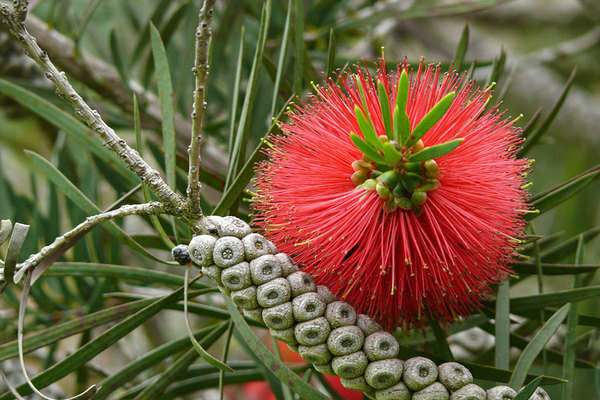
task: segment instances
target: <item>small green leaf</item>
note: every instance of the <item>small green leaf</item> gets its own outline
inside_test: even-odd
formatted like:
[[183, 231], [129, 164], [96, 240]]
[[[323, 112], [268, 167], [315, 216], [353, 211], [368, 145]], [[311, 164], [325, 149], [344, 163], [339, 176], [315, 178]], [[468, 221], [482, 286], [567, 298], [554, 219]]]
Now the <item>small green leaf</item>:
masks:
[[386, 160], [378, 153], [376, 149], [372, 147], [364, 141], [359, 136], [352, 132], [351, 131], [350, 136], [351, 140], [356, 147], [364, 154], [377, 163], [386, 164]]
[[417, 153], [413, 154], [407, 158], [409, 162], [418, 162], [425, 161], [433, 159], [440, 157], [449, 153], [459, 146], [464, 139], [460, 138], [444, 143], [432, 146], [427, 147]]
[[366, 142], [367, 143], [374, 148], [381, 150], [383, 150], [383, 145], [379, 140], [374, 128], [372, 124], [365, 114], [359, 106], [355, 106], [355, 116], [356, 114], [358, 124]]
[[445, 96], [425, 115], [412, 132], [406, 146], [411, 146], [424, 136], [439, 120], [441, 120], [450, 107], [455, 97], [455, 92], [450, 92]]
[[540, 352], [543, 350], [546, 344], [567, 316], [569, 312], [569, 305], [565, 305], [560, 309], [550, 318], [533, 338], [521, 354], [514, 369], [513, 374], [510, 379], [509, 384], [513, 389], [517, 390], [522, 386], [526, 379], [528, 371]]
[[591, 286], [587, 287], [571, 289], [528, 296], [511, 298], [510, 305], [511, 312], [515, 312], [523, 310], [537, 309], [545, 307], [558, 306], [562, 306], [567, 303], [582, 300], [600, 295], [600, 286]]
[[395, 105], [400, 111], [400, 113], [406, 113], [406, 108], [408, 99], [409, 85], [410, 87], [408, 76], [406, 69], [403, 69], [398, 82], [396, 99], [395, 101]]
[[326, 67], [326, 77], [330, 77], [333, 71], [335, 64], [336, 51], [336, 47], [335, 36], [333, 28], [331, 28], [330, 31], [329, 36], [328, 51], [328, 55]]
[[515, 400], [525, 400], [530, 399], [530, 398], [539, 386], [541, 383], [544, 377], [543, 376], [539, 376], [539, 377], [530, 382], [527, 386], [522, 389], [514, 399]]
[[468, 46], [469, 38], [469, 28], [468, 24], [465, 24], [455, 53], [453, 61], [454, 67], [456, 71], [461, 71]]
[[383, 151], [385, 159], [387, 164], [394, 164], [401, 160], [402, 158], [402, 154], [392, 145], [388, 142], [387, 142], [383, 144]]
[[116, 30], [113, 26], [110, 32], [110, 37], [109, 41], [110, 51], [113, 63], [118, 73], [122, 83], [127, 89], [131, 91], [125, 70], [124, 62], [118, 45], [119, 41]]
[[7, 249], [3, 272], [3, 279], [10, 284], [14, 284], [14, 278], [15, 268], [17, 264], [21, 249], [28, 233], [30, 226], [20, 223], [16, 223], [13, 228]]
[[390, 140], [395, 140], [393, 133], [392, 127], [392, 123], [390, 109], [390, 103], [389, 99], [388, 94], [383, 83], [379, 80], [377, 81], [378, 89], [378, 95], [380, 103], [382, 117], [385, 129], [387, 135]]
[[[578, 236], [572, 237], [555, 246], [552, 247], [544, 251], [540, 256], [541, 259], [547, 262], [554, 262], [562, 259], [572, 254], [576, 251], [578, 244], [579, 239], [579, 235]], [[583, 238], [584, 242], [586, 243], [598, 236], [600, 233], [600, 227], [596, 227], [583, 232], [580, 234]]]

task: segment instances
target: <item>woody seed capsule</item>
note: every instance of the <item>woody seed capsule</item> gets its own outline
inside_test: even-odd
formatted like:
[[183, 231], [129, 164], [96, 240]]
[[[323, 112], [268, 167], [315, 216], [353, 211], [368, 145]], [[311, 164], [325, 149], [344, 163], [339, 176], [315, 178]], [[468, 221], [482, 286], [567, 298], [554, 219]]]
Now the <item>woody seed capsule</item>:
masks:
[[486, 396], [486, 391], [477, 385], [473, 384], [469, 384], [465, 386], [452, 393], [449, 400], [486, 400], [487, 394]]
[[497, 386], [487, 390], [487, 400], [512, 400], [518, 394], [515, 390], [508, 386]]
[[309, 292], [295, 297], [292, 301], [293, 313], [294, 319], [298, 322], [302, 322], [314, 319], [323, 315], [325, 311], [326, 304], [325, 303], [319, 294], [313, 292]]
[[325, 316], [333, 329], [343, 326], [355, 325], [356, 320], [356, 313], [353, 307], [347, 303], [339, 301], [335, 301], [328, 304], [326, 308]]
[[313, 364], [313, 367], [319, 372], [323, 374], [332, 375], [332, 376], [336, 374], [335, 373], [332, 368], [331, 365], [331, 363], [327, 363], [323, 364]]
[[375, 392], [377, 400], [411, 400], [412, 393], [406, 386], [403, 382], [398, 382], [397, 384], [386, 389], [378, 390]]
[[415, 400], [449, 400], [449, 392], [440, 382], [436, 382], [414, 393], [412, 399]]
[[299, 342], [296, 340], [294, 327], [282, 330], [278, 330], [272, 329], [270, 331], [271, 336], [275, 339], [279, 340], [287, 344], [291, 348], [292, 346], [297, 348]]
[[316, 292], [316, 285], [313, 279], [310, 275], [305, 272], [301, 271], [296, 272], [291, 274], [286, 278], [289, 282], [291, 290], [292, 297], [296, 297], [303, 293], [312, 292]]
[[233, 291], [241, 290], [249, 287], [252, 283], [250, 273], [250, 268], [248, 262], [242, 262], [234, 266], [228, 268], [222, 271], [221, 276], [222, 285], [227, 288]]
[[550, 398], [546, 391], [543, 388], [539, 387], [538, 387], [534, 393], [529, 399], [530, 400], [550, 400]]
[[348, 379], [355, 378], [363, 374], [367, 366], [368, 362], [367, 358], [362, 351], [357, 351], [357, 352], [350, 354], [333, 358], [331, 364], [334, 371], [340, 377]]
[[256, 286], [250, 286], [241, 290], [231, 292], [231, 299], [239, 308], [251, 310], [258, 308], [259, 306], [256, 295], [257, 295], [257, 290]]
[[268, 240], [261, 235], [253, 233], [243, 237], [242, 241], [246, 255], [246, 260], [252, 260], [261, 256], [269, 254], [269, 247]]
[[368, 394], [374, 395], [374, 391], [372, 387], [369, 386], [363, 376], [359, 376], [355, 378], [340, 378], [340, 381], [343, 386], [348, 389], [360, 391], [364, 392]]
[[339, 299], [325, 286], [321, 285], [317, 285], [317, 292], [323, 299], [327, 304], [338, 301]]
[[336, 356], [342, 356], [357, 352], [359, 350], [363, 347], [364, 337], [362, 331], [357, 326], [351, 325], [353, 326], [345, 326], [334, 329], [329, 336], [327, 340], [327, 344], [332, 354]]
[[204, 266], [201, 268], [201, 272], [212, 280], [218, 285], [222, 285], [221, 276], [222, 269], [214, 264], [209, 266]]
[[259, 305], [265, 308], [273, 307], [284, 303], [290, 300], [291, 292], [288, 280], [284, 278], [278, 278], [260, 285], [257, 290], [257, 300]]
[[272, 329], [276, 329], [281, 330], [289, 328], [294, 324], [294, 320], [291, 302], [285, 302], [285, 303], [269, 308], [263, 309], [262, 313], [262, 317], [266, 326]]
[[220, 237], [227, 236], [231, 236], [236, 237], [240, 239], [252, 233], [252, 229], [247, 223], [240, 219], [236, 217], [232, 216], [225, 216], [213, 223], [217, 226], [217, 230]]
[[294, 331], [296, 339], [300, 344], [307, 346], [314, 346], [320, 344], [325, 343], [330, 333], [330, 325], [324, 317], [320, 317], [309, 321], [299, 323], [295, 325]]
[[325, 364], [329, 362], [333, 357], [325, 343], [313, 346], [306, 346], [302, 345], [298, 346], [298, 352], [302, 357], [305, 361], [311, 364]]
[[[390, 333], [383, 331], [378, 331], [371, 334], [365, 338], [364, 347], [364, 351], [370, 361], [375, 361], [383, 359], [395, 358], [399, 351], [399, 345], [396, 339]], [[436, 378], [437, 376], [437, 369], [436, 371]]]
[[403, 363], [400, 359], [392, 358], [394, 359], [389, 359], [370, 362], [365, 371], [364, 375], [367, 382], [370, 386], [376, 389], [385, 389], [394, 385], [400, 381], [403, 370]]
[[264, 321], [262, 317], [262, 308], [251, 309], [253, 310], [246, 309], [242, 309], [242, 314], [248, 318], [254, 321], [264, 325]]
[[356, 317], [356, 324], [363, 332], [366, 337], [370, 335], [375, 332], [382, 331], [383, 329], [380, 325], [367, 315], [363, 314], [358, 314]]
[[267, 255], [263, 255], [250, 261], [250, 272], [253, 284], [260, 285], [275, 279], [282, 275], [282, 269], [276, 257], [269, 254]]
[[436, 381], [438, 374], [437, 367], [433, 361], [423, 357], [415, 357], [405, 361], [404, 368], [403, 380], [407, 387], [412, 390], [417, 391], [422, 389]]
[[216, 243], [217, 239], [212, 236], [208, 235], [199, 235], [192, 238], [188, 246], [188, 252], [190, 257], [195, 264], [201, 267], [210, 266], [213, 262], [213, 250]]
[[222, 237], [215, 242], [213, 253], [213, 262], [221, 268], [227, 268], [244, 261], [244, 247], [240, 239], [230, 236]]
[[470, 371], [461, 364], [454, 362], [447, 362], [438, 366], [438, 373], [439, 377], [438, 379], [449, 391], [453, 392], [468, 384], [473, 382], [473, 377]]
[[295, 272], [298, 271], [298, 267], [288, 255], [284, 253], [276, 253], [275, 256], [279, 262], [280, 265], [282, 270], [282, 277], [286, 277]]

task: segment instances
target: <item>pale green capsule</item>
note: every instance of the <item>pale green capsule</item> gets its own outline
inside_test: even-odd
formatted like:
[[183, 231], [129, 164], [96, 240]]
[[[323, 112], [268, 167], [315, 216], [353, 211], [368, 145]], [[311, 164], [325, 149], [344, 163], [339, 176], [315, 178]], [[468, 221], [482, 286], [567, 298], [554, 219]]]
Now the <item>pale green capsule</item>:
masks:
[[359, 350], [363, 347], [364, 340], [364, 336], [361, 330], [356, 326], [353, 325], [349, 326], [345, 326], [334, 329], [329, 336], [327, 340], [327, 345], [332, 354], [336, 356], [342, 356], [357, 352]]
[[[383, 359], [395, 358], [399, 351], [399, 345], [394, 336], [387, 332], [383, 331], [378, 331], [366, 336], [364, 343], [364, 351], [370, 361], [375, 361]], [[436, 378], [437, 376], [437, 369], [436, 371]]]
[[420, 390], [435, 382], [438, 376], [438, 372], [437, 367], [433, 361], [423, 357], [413, 357], [413, 358], [406, 360], [404, 364], [403, 381], [409, 389], [416, 391]]
[[490, 389], [486, 392], [487, 396], [487, 400], [512, 400], [518, 394], [515, 390], [508, 386], [497, 386]]
[[214, 265], [204, 266], [201, 268], [201, 272], [206, 276], [208, 277], [218, 285], [222, 285], [221, 276], [222, 269], [219, 267], [213, 264]]
[[208, 235], [199, 235], [192, 238], [188, 246], [188, 252], [191, 259], [195, 264], [201, 267], [207, 267], [213, 264], [213, 253], [215, 245], [217, 241], [215, 237]]
[[327, 304], [338, 301], [339, 299], [325, 286], [321, 285], [317, 285], [317, 292], [323, 299]]
[[296, 297], [304, 293], [311, 292], [316, 292], [316, 285], [313, 279], [310, 275], [305, 272], [301, 271], [296, 272], [291, 274], [287, 277], [291, 290], [292, 297]]
[[473, 377], [471, 373], [467, 368], [460, 364], [455, 362], [448, 362], [438, 366], [438, 379], [449, 391], [453, 392], [468, 384], [473, 382]]
[[340, 381], [343, 386], [348, 389], [364, 392], [365, 394], [369, 394], [374, 396], [375, 392], [373, 388], [369, 386], [363, 376], [359, 376], [355, 378], [340, 378]]
[[324, 317], [320, 317], [309, 321], [298, 323], [296, 324], [294, 329], [296, 340], [301, 344], [307, 346], [314, 346], [320, 344], [325, 343], [330, 333], [330, 325]]
[[350, 326], [355, 324], [357, 318], [355, 310], [352, 306], [347, 303], [340, 301], [335, 301], [328, 304], [325, 312], [325, 316], [333, 329], [343, 326]]
[[230, 236], [222, 237], [216, 241], [213, 251], [213, 262], [221, 268], [227, 268], [237, 264], [243, 261], [245, 256], [244, 251], [244, 247], [240, 239]]
[[267, 255], [263, 255], [250, 261], [250, 275], [254, 284], [259, 285], [273, 280], [282, 276], [282, 270], [278, 260], [274, 255], [268, 254]]
[[261, 235], [256, 233], [252, 233], [242, 238], [242, 241], [247, 260], [249, 261], [264, 255], [270, 254], [270, 247], [267, 239]]
[[305, 361], [311, 364], [324, 364], [328, 363], [333, 357], [325, 343], [313, 346], [298, 345], [298, 352], [302, 357]]
[[334, 376], [335, 374], [331, 366], [331, 363], [327, 362], [329, 363], [321, 364], [313, 364], [313, 367], [319, 372], [323, 374], [330, 375]]
[[257, 300], [259, 305], [265, 308], [273, 307], [284, 303], [290, 300], [291, 294], [290, 286], [288, 280], [284, 278], [278, 278], [257, 287]]
[[262, 313], [263, 309], [259, 307], [260, 308], [252, 309], [253, 310], [243, 309], [241, 310], [243, 315], [249, 319], [264, 325], [264, 321], [262, 317]]
[[294, 319], [298, 322], [302, 322], [311, 320], [321, 316], [324, 314], [326, 306], [325, 302], [319, 294], [314, 292], [308, 292], [295, 297], [292, 301]]
[[439, 382], [434, 382], [434, 383], [414, 393], [412, 399], [415, 400], [449, 400], [449, 393], [447, 389]]
[[262, 313], [262, 317], [266, 326], [272, 329], [276, 329], [280, 330], [289, 328], [293, 325], [295, 321], [293, 317], [292, 303], [289, 301], [274, 307], [268, 308], [263, 309]]
[[288, 255], [284, 253], [276, 253], [275, 256], [279, 262], [280, 265], [282, 270], [282, 277], [286, 277], [293, 273], [298, 271], [298, 267]]
[[403, 363], [400, 359], [392, 358], [394, 359], [389, 359], [370, 362], [365, 371], [364, 375], [367, 382], [370, 386], [376, 389], [385, 389], [394, 385], [400, 381], [403, 371]]
[[220, 237], [229, 236], [237, 237], [241, 239], [248, 235], [252, 233], [252, 229], [247, 223], [240, 219], [234, 216], [226, 216], [214, 221], [216, 221], [215, 225], [216, 225], [218, 233]]
[[477, 385], [473, 384], [469, 384], [464, 386], [456, 391], [450, 396], [450, 400], [486, 400], [487, 395], [485, 390]]
[[383, 329], [380, 325], [367, 315], [363, 314], [358, 314], [356, 317], [356, 325], [362, 330], [365, 337], [367, 337], [375, 332], [382, 331]]
[[354, 353], [342, 356], [334, 357], [331, 363], [333, 369], [338, 376], [349, 379], [361, 376], [364, 372], [368, 364], [367, 358], [361, 350]]
[[403, 382], [398, 382], [397, 384], [386, 389], [375, 391], [376, 400], [411, 400], [412, 393], [406, 386]]
[[292, 346], [298, 349], [298, 342], [295, 337], [295, 332], [294, 327], [282, 330], [278, 330], [272, 329], [270, 331], [271, 336], [275, 339], [279, 340], [287, 344], [291, 348]]
[[231, 292], [231, 299], [239, 308], [251, 310], [259, 308], [259, 305], [257, 301], [257, 288], [254, 286], [250, 286], [246, 288], [241, 290]]
[[248, 287], [252, 284], [250, 273], [250, 268], [248, 262], [241, 262], [241, 263], [223, 270], [222, 269], [221, 277], [222, 285], [232, 291], [242, 290]]

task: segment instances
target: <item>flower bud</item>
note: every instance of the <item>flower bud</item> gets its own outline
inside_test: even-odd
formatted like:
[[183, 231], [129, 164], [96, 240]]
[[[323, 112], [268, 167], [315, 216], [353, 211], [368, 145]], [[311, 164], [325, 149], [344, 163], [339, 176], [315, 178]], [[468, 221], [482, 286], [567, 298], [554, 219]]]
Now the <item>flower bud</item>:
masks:
[[253, 285], [241, 290], [231, 292], [231, 299], [239, 308], [251, 310], [255, 309], [259, 307], [257, 300], [257, 288]]
[[438, 180], [436, 179], [430, 179], [418, 186], [418, 190], [425, 192], [435, 190], [440, 184]]
[[512, 400], [518, 394], [515, 390], [508, 386], [497, 386], [490, 389], [486, 392], [487, 396], [487, 400]]
[[328, 363], [333, 357], [325, 343], [313, 346], [308, 346], [300, 345], [298, 348], [298, 352], [302, 357], [305, 361], [311, 364], [324, 364]]
[[222, 286], [221, 275], [222, 269], [219, 267], [215, 265], [212, 265], [208, 266], [202, 266], [201, 271], [204, 275], [208, 277], [218, 285]]
[[302, 322], [311, 320], [320, 317], [324, 314], [326, 306], [325, 302], [319, 294], [315, 292], [308, 292], [295, 297], [292, 301], [293, 314], [294, 318], [297, 322]]
[[339, 299], [325, 286], [321, 285], [317, 285], [317, 292], [323, 299], [327, 304], [338, 301]]
[[397, 197], [394, 199], [394, 203], [400, 208], [404, 210], [411, 210], [413, 206], [411, 200], [408, 199], [404, 197]]
[[386, 389], [376, 391], [376, 400], [411, 400], [412, 393], [406, 386], [403, 382], [398, 382], [397, 384]]
[[274, 339], [279, 340], [287, 344], [290, 348], [295, 347], [297, 349], [298, 343], [295, 337], [294, 328], [287, 328], [289, 329], [279, 330], [271, 329], [270, 332], [271, 335]]
[[252, 283], [250, 273], [250, 268], [248, 262], [242, 262], [234, 266], [228, 268], [222, 271], [221, 276], [222, 285], [227, 288], [233, 291], [241, 290], [249, 287]]
[[424, 162], [423, 165], [426, 172], [427, 177], [433, 178], [437, 178], [439, 175], [440, 169], [439, 171], [439, 166], [435, 160], [431, 159]]
[[355, 171], [351, 176], [351, 180], [356, 186], [363, 184], [369, 177], [369, 171], [362, 169], [361, 170]]
[[342, 326], [347, 326], [355, 324], [357, 318], [355, 310], [352, 306], [345, 302], [340, 301], [336, 301], [327, 305], [325, 313], [325, 316], [329, 323], [332, 329], [338, 328]]
[[251, 233], [243, 238], [242, 241], [244, 248], [246, 260], [252, 260], [264, 255], [270, 254], [270, 248], [268, 240], [263, 236], [259, 234], [255, 233]]
[[427, 194], [424, 192], [419, 190], [415, 190], [412, 195], [411, 198], [411, 202], [414, 206], [418, 206], [422, 205], [426, 202], [427, 198]]
[[201, 267], [210, 266], [213, 262], [213, 251], [217, 240], [215, 237], [208, 235], [201, 235], [193, 237], [188, 246], [188, 252], [190, 257], [195, 264]]
[[362, 331], [365, 337], [367, 337], [375, 332], [381, 331], [384, 329], [369, 316], [365, 314], [358, 314], [356, 317], [356, 324]]
[[371, 191], [375, 190], [377, 183], [378, 182], [374, 179], [367, 179], [362, 185], [363, 188], [367, 191]]
[[282, 276], [282, 270], [278, 260], [274, 255], [268, 254], [259, 257], [250, 261], [250, 265], [249, 269], [253, 284], [260, 285]]
[[[378, 331], [371, 334], [365, 338], [364, 347], [363, 349], [365, 353], [370, 361], [375, 361], [384, 359], [395, 358], [399, 351], [399, 345], [394, 336], [387, 332], [383, 331]], [[437, 376], [437, 370], [436, 372], [436, 378]]]
[[265, 308], [273, 307], [284, 303], [290, 300], [291, 294], [290, 286], [288, 280], [284, 278], [278, 278], [257, 287], [257, 300], [259, 305]]
[[351, 163], [352, 167], [355, 171], [364, 170], [369, 170], [372, 168], [372, 164], [368, 162], [366, 162], [362, 160], [356, 160]]
[[248, 224], [242, 220], [234, 216], [225, 216], [220, 219], [215, 225], [217, 226], [217, 230], [220, 237], [229, 236], [233, 236], [241, 239], [250, 234], [251, 234], [252, 230]]
[[394, 188], [398, 182], [399, 177], [397, 172], [393, 170], [392, 170], [382, 173], [377, 179], [377, 181], [382, 183], [384, 184], [389, 188]]
[[448, 391], [442, 384], [438, 382], [434, 382], [434, 383], [414, 393], [412, 399], [415, 400], [449, 400], [449, 395]]
[[467, 368], [460, 364], [455, 362], [448, 362], [438, 366], [438, 379], [449, 391], [453, 392], [468, 384], [473, 383], [473, 377], [471, 373]]
[[456, 391], [450, 396], [450, 400], [486, 400], [487, 395], [485, 390], [477, 385], [473, 384], [469, 384], [464, 386]]
[[408, 163], [404, 164], [404, 169], [406, 172], [410, 172], [415, 173], [420, 175], [423, 173], [423, 169], [421, 163], [422, 162], [406, 162]]
[[334, 376], [335, 374], [331, 366], [331, 363], [327, 362], [329, 363], [321, 364], [313, 364], [313, 367], [319, 372], [323, 374], [330, 375]]
[[350, 379], [355, 378], [362, 375], [367, 367], [368, 361], [366, 355], [361, 351], [357, 351], [357, 352], [350, 354], [333, 358], [331, 364], [334, 371], [337, 375], [343, 378]]
[[380, 198], [385, 200], [386, 199], [387, 199], [392, 196], [391, 195], [390, 189], [380, 182], [376, 184], [376, 191]]
[[262, 308], [258, 308], [250, 310], [248, 309], [243, 309], [241, 310], [243, 315], [249, 319], [264, 325], [264, 321], [262, 317]]
[[281, 330], [291, 328], [295, 321], [293, 317], [292, 304], [291, 302], [285, 302], [285, 303], [269, 308], [263, 309], [262, 313], [262, 317], [266, 326], [271, 329]]
[[342, 356], [357, 352], [363, 347], [364, 339], [363, 332], [356, 326], [353, 325], [349, 326], [345, 326], [337, 328], [332, 331], [327, 339], [327, 345], [332, 354], [336, 356]]
[[222, 268], [227, 268], [237, 264], [243, 261], [245, 256], [244, 251], [244, 247], [241, 240], [237, 238], [229, 236], [219, 238], [214, 245], [213, 256], [213, 260], [215, 264]]
[[366, 368], [364, 376], [368, 384], [375, 389], [385, 389], [394, 385], [400, 381], [403, 370], [403, 362], [395, 358], [382, 360], [371, 362]]
[[284, 253], [276, 253], [275, 256], [279, 262], [279, 264], [282, 270], [282, 275], [284, 278], [293, 273], [297, 271], [298, 271], [298, 267], [288, 255]]
[[309, 321], [298, 323], [295, 325], [294, 332], [296, 340], [301, 344], [307, 346], [314, 346], [320, 344], [325, 343], [330, 333], [330, 329], [329, 324], [323, 316]]
[[316, 292], [316, 285], [313, 279], [310, 275], [305, 272], [301, 271], [296, 272], [291, 274], [287, 277], [291, 291], [292, 297], [296, 297], [303, 293], [312, 292]]
[[415, 357], [405, 361], [403, 380], [407, 387], [412, 390], [417, 391], [422, 389], [436, 381], [438, 374], [437, 367], [433, 361], [423, 357]]
[[378, 139], [380, 142], [380, 143], [384, 144], [390, 141], [388, 137], [386, 136], [388, 135], [378, 135]]
[[411, 146], [411, 148], [410, 148], [413, 154], [417, 153], [425, 148], [423, 141], [420, 138], [418, 141]]

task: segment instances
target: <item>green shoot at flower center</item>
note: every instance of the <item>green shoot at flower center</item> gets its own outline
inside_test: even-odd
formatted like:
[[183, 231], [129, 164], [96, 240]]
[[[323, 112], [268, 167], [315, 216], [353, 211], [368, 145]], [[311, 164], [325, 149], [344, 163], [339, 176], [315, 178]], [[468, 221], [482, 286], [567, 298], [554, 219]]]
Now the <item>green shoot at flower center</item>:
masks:
[[409, 81], [405, 69], [401, 74], [393, 114], [390, 116], [390, 103], [388, 94], [382, 82], [377, 80], [378, 94], [385, 131], [385, 135], [378, 135], [366, 107], [364, 92], [359, 79], [358, 84], [365, 112], [359, 106], [355, 106], [355, 112], [364, 140], [354, 132], [349, 133], [353, 143], [363, 154], [362, 160], [353, 161], [352, 166], [355, 171], [351, 178], [354, 184], [368, 191], [376, 191], [380, 198], [386, 200], [385, 211], [389, 213], [398, 209], [413, 210], [417, 216], [422, 213], [422, 205], [427, 201], [427, 192], [434, 190], [439, 186], [439, 167], [434, 159], [449, 153], [459, 145], [463, 139], [458, 139], [425, 148], [421, 139], [447, 112], [455, 96], [455, 92], [448, 93], [432, 108], [412, 130], [406, 108], [408, 97]]

